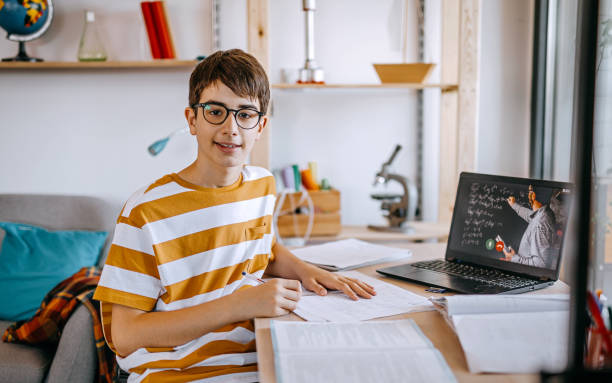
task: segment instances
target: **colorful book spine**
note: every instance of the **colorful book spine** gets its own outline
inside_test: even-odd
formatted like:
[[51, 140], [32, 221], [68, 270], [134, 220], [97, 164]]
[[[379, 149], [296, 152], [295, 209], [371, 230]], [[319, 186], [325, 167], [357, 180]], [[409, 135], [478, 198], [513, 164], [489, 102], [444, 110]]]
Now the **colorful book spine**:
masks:
[[162, 58], [159, 40], [158, 39], [154, 21], [150, 2], [146, 1], [140, 3], [141, 8], [149, 42], [151, 53], [153, 59], [158, 59]]

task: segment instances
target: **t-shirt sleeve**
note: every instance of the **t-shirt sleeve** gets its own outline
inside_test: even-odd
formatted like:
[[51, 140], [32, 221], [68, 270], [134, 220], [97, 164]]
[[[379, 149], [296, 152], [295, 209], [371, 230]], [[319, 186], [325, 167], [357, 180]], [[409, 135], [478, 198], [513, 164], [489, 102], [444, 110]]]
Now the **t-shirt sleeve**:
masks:
[[121, 216], [116, 226], [112, 244], [97, 288], [94, 295], [94, 299], [109, 303], [114, 303], [147, 311], [153, 310], [163, 289], [160, 279], [150, 234], [146, 228], [139, 227], [128, 219]]

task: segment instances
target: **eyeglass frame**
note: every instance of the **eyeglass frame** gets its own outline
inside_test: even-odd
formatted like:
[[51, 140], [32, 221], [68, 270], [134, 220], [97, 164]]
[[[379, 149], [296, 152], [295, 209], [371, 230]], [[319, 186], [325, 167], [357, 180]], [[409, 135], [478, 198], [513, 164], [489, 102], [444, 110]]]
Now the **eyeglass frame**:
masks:
[[[225, 117], [222, 122], [216, 123], [211, 122], [206, 118], [203, 110], [203, 118], [209, 123], [215, 125], [222, 125], [227, 119], [231, 112], [233, 111], [234, 119], [238, 127], [245, 130], [249, 130], [253, 129], [261, 122], [261, 118], [266, 114], [254, 108], [248, 107], [237, 109], [230, 109], [225, 105], [221, 103], [213, 102], [207, 102], [205, 103], [199, 103], [191, 105], [191, 107], [195, 112], [199, 106], [200, 107], [204, 108], [209, 105], [213, 105], [223, 107], [227, 112]], [[243, 110], [248, 110], [256, 112], [258, 116], [258, 121], [250, 128], [245, 128], [241, 126], [237, 119], [237, 113]]]

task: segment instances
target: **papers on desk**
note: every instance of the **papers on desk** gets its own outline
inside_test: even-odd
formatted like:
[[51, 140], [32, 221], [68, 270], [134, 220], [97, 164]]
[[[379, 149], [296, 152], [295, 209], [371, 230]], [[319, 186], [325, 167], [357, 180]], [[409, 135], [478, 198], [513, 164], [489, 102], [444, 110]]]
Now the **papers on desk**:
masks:
[[411, 319], [392, 321], [379, 321], [355, 323], [324, 323], [271, 321], [271, 332], [275, 357], [276, 375], [278, 383], [343, 382], [452, 382], [456, 381], [443, 357]]
[[319, 296], [305, 290], [294, 313], [308, 321], [341, 321], [345, 322], [354, 321], [360, 321], [405, 313], [415, 311], [426, 311], [434, 309], [430, 301], [423, 297], [396, 286], [368, 276], [356, 271], [338, 272], [348, 277], [359, 279], [369, 284], [375, 288], [377, 294], [370, 299], [361, 298], [355, 302], [339, 291], [328, 291], [327, 296]]
[[536, 373], [543, 370], [553, 372], [566, 368], [568, 349], [569, 297], [565, 294], [543, 295], [458, 295], [433, 299], [456, 332], [466, 357], [470, 372], [519, 373]]
[[411, 251], [407, 249], [402, 249], [373, 244], [356, 239], [351, 238], [327, 243], [319, 245], [315, 245], [292, 250], [292, 253], [303, 260], [330, 271], [347, 270], [366, 266], [385, 262], [389, 262], [409, 257], [411, 255]]

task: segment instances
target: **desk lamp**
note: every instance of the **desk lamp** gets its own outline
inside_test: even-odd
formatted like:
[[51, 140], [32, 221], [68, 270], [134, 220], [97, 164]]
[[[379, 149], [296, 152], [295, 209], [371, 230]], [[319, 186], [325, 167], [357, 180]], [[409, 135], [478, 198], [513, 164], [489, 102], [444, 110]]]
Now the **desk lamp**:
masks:
[[188, 132], [188, 127], [183, 127], [185, 128], [181, 128], [174, 131], [166, 137], [163, 138], [158, 140], [153, 143], [148, 147], [148, 151], [152, 156], [156, 156], [157, 155], [163, 150], [170, 139], [176, 135], [186, 133]]

